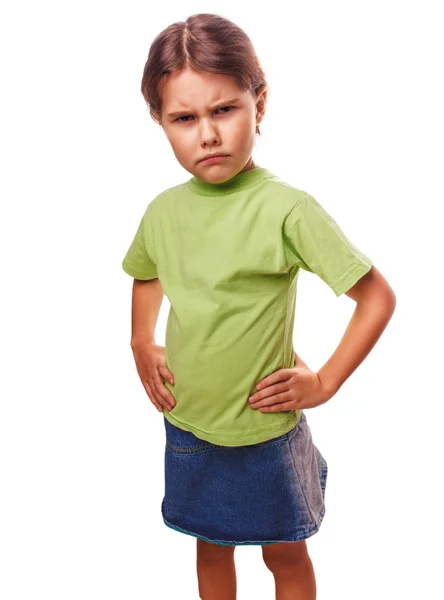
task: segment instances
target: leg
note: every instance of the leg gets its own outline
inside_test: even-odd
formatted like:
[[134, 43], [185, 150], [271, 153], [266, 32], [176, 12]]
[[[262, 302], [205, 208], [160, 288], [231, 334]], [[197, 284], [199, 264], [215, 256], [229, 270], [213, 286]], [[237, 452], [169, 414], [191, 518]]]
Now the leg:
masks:
[[262, 546], [263, 558], [266, 565], [270, 570], [275, 578], [276, 594], [276, 600], [316, 600], [316, 582], [312, 563], [308, 553], [306, 542], [307, 541], [303, 540], [298, 542], [283, 542], [266, 546]]
[[234, 557], [235, 546], [227, 546], [212, 544], [197, 538], [197, 569], [199, 596], [203, 600], [236, 600], [236, 575]]

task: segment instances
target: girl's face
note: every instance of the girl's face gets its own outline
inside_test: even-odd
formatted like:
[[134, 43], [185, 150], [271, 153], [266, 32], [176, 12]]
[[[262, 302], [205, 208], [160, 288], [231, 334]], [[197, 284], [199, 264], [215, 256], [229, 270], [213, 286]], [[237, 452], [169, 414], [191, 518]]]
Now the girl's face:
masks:
[[[209, 183], [220, 183], [228, 180], [238, 173], [256, 167], [252, 159], [252, 152], [255, 142], [255, 130], [263, 115], [256, 110], [256, 100], [250, 91], [241, 90], [232, 76], [199, 72], [185, 68], [180, 71], [169, 74], [163, 82], [161, 89], [162, 102], [161, 125], [171, 145], [178, 162], [191, 174]], [[201, 162], [208, 153], [220, 153], [228, 155], [219, 162]]]

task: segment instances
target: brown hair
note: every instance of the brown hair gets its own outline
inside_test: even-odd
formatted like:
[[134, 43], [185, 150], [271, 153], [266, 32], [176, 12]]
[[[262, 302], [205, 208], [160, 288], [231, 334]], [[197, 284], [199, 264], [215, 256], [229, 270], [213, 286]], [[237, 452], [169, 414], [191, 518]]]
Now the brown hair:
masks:
[[[150, 46], [148, 57], [144, 67], [141, 85], [141, 91], [149, 110], [151, 116], [156, 123], [161, 124], [161, 84], [168, 75], [189, 66], [197, 71], [233, 76], [241, 89], [251, 91], [255, 99], [259, 90], [269, 89], [266, 79], [251, 41], [245, 32], [230, 20], [215, 14], [201, 13], [192, 15], [184, 21], [173, 23], [157, 35]], [[265, 111], [266, 94], [261, 99]], [[259, 125], [256, 125], [256, 133], [260, 135]]]

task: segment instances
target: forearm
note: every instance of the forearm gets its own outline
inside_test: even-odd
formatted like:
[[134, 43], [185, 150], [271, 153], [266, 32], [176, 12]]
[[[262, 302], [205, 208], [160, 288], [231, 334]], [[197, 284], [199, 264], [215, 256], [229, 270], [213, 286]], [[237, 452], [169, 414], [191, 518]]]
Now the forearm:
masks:
[[164, 293], [163, 289], [158, 278], [145, 281], [135, 279], [133, 283], [132, 302], [132, 320], [131, 345], [133, 348], [140, 343], [155, 343], [155, 329]]
[[334, 395], [366, 357], [379, 339], [390, 320], [395, 308], [395, 302], [376, 301], [371, 303], [358, 302], [349, 323], [339, 344], [330, 358], [318, 371], [318, 376], [325, 388]]
[[295, 365], [293, 366], [298, 367], [309, 368], [307, 364], [303, 361], [301, 357], [297, 355], [296, 351], [295, 353]]

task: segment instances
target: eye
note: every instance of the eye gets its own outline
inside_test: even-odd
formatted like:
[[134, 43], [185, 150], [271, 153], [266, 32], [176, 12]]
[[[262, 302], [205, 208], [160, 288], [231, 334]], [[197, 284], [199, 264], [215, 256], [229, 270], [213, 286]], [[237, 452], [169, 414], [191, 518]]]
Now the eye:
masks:
[[227, 109], [235, 108], [232, 106], [224, 106], [226, 107], [221, 107], [218, 109], [216, 110], [221, 110], [229, 108]]
[[175, 121], [181, 122], [183, 123], [188, 121], [182, 121], [182, 119], [184, 119], [189, 116], [192, 116], [190, 115], [184, 115], [186, 116], [181, 116], [175, 119]]
[[[181, 116], [175, 119], [175, 121], [182, 123], [186, 123], [190, 121], [187, 120], [181, 120], [183, 119], [187, 119], [187, 117], [191, 117], [193, 115], [183, 115], [185, 116]], [[223, 107], [219, 107], [216, 111], [216, 112], [219, 110], [232, 109], [236, 108], [233, 106], [225, 106]], [[222, 113], [220, 114], [225, 114], [228, 112], [230, 112], [230, 110]]]

